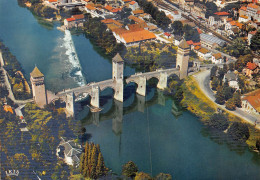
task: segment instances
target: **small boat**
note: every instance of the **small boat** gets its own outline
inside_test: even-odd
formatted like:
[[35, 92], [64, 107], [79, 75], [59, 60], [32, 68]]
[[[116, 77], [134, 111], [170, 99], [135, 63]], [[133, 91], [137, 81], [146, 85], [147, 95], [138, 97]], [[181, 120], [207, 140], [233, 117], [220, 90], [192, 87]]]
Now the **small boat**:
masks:
[[87, 105], [90, 109], [91, 112], [99, 112], [103, 109], [101, 108], [99, 108]]

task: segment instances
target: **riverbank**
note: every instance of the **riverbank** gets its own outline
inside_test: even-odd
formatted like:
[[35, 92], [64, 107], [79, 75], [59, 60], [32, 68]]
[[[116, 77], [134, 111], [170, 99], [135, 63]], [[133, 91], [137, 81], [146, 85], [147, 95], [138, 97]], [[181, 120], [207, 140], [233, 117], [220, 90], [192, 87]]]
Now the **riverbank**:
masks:
[[247, 121], [236, 116], [232, 113], [226, 110], [219, 107], [208, 97], [204, 94], [195, 78], [193, 76], [189, 76], [184, 82], [182, 86], [183, 86], [183, 95], [184, 97], [181, 103], [184, 106], [191, 112], [198, 116], [203, 123], [203, 124], [207, 124], [207, 121], [208, 123], [210, 117], [216, 112], [218, 108], [222, 109], [223, 113], [227, 114], [228, 118], [231, 123], [235, 122], [239, 122], [246, 123], [248, 126], [250, 132], [250, 136], [248, 140], [246, 142], [248, 146], [251, 150], [254, 150], [256, 146], [256, 140], [260, 138], [260, 130], [258, 129], [253, 125]]

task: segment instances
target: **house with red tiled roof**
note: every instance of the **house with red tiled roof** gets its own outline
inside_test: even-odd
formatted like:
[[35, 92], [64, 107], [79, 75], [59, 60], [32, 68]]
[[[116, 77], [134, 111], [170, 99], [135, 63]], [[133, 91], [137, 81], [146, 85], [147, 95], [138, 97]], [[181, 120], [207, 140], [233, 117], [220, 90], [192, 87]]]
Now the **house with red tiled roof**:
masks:
[[244, 23], [250, 20], [248, 16], [243, 15], [239, 15], [238, 22], [243, 23], [244, 21]]
[[241, 15], [246, 16], [247, 14], [247, 6], [242, 6], [239, 10], [239, 15]]
[[258, 5], [257, 5], [253, 3], [249, 3], [251, 4], [248, 4], [247, 9], [247, 16], [250, 17], [255, 17], [256, 16], [258, 11], [260, 10]]
[[171, 35], [171, 34], [167, 32], [165, 32], [164, 34], [168, 39]]
[[247, 76], [251, 78], [252, 78], [253, 73], [254, 74], [257, 74], [259, 71], [259, 67], [256, 63], [248, 62], [246, 66], [247, 67], [243, 69], [243, 71], [245, 74]]
[[221, 53], [216, 53], [212, 55], [212, 60], [211, 58], [212, 63], [216, 64], [220, 64], [223, 63], [223, 59]]
[[204, 48], [200, 48], [198, 51], [197, 55], [198, 55], [200, 59], [205, 60], [212, 58], [211, 57], [211, 53], [208, 49]]
[[133, 11], [137, 10], [139, 7], [138, 3], [136, 1], [133, 1], [129, 2], [129, 8], [133, 9], [131, 10]]
[[260, 89], [258, 89], [254, 91], [244, 95], [242, 99], [242, 109], [247, 112], [250, 113], [256, 114], [259, 115], [260, 113]]
[[256, 29], [255, 31], [250, 31], [248, 34], [248, 43], [250, 46], [251, 42], [251, 38], [257, 33]]
[[76, 26], [76, 19], [74, 18], [68, 18], [64, 20], [64, 25], [66, 29], [70, 29]]
[[11, 106], [6, 104], [6, 105], [3, 106], [5, 112], [9, 112], [13, 114], [13, 110]]

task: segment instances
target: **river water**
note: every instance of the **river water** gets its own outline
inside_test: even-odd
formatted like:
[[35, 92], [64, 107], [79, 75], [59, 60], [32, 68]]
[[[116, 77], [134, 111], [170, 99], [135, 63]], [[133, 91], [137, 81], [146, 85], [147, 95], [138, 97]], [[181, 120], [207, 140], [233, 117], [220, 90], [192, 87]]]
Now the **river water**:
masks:
[[[146, 98], [134, 94], [134, 85], [130, 84], [125, 91], [125, 97], [126, 101], [122, 104], [115, 101], [111, 98], [111, 89], [105, 90], [102, 94], [101, 100], [103, 111], [95, 114], [89, 113], [87, 107], [76, 117], [81, 117], [83, 125], [91, 136], [90, 141], [100, 144], [106, 165], [117, 173], [121, 172], [122, 165], [132, 159], [138, 166], [140, 170], [155, 175], [161, 172], [170, 173], [175, 179], [260, 179], [260, 168], [259, 157], [246, 149], [235, 147], [230, 148], [226, 143], [221, 143], [221, 136], [210, 136], [196, 117], [187, 111], [183, 112], [176, 110], [174, 101], [166, 97], [159, 91], [150, 87]], [[57, 24], [53, 26], [40, 23], [27, 9], [18, 6], [16, 0], [0, 0], [0, 37], [21, 63], [27, 78], [35, 65], [45, 74], [47, 90], [58, 91], [66, 88], [80, 86], [88, 82], [98, 81], [111, 78], [112, 70], [111, 59], [102, 56], [94, 46], [82, 35], [72, 35], [68, 32], [61, 32], [56, 29]], [[125, 71], [127, 75], [135, 73], [134, 69], [126, 66]]]

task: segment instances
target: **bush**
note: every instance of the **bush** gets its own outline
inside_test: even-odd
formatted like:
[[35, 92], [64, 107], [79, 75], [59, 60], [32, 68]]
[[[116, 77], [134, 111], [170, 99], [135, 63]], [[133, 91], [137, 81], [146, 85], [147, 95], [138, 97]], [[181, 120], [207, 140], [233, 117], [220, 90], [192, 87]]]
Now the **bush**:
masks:
[[238, 122], [234, 122], [228, 130], [228, 134], [233, 140], [240, 141], [245, 141], [249, 138], [250, 134], [248, 126], [246, 124]]
[[136, 175], [135, 180], [152, 180], [152, 178], [149, 174], [142, 172], [138, 172]]
[[135, 178], [137, 171], [138, 173], [138, 168], [134, 162], [132, 161], [131, 161], [127, 162], [127, 163], [123, 165], [122, 171], [122, 175], [133, 178], [134, 176]]
[[216, 129], [222, 131], [226, 130], [228, 128], [229, 124], [227, 117], [224, 114], [216, 113], [211, 116], [208, 124], [210, 128]]

